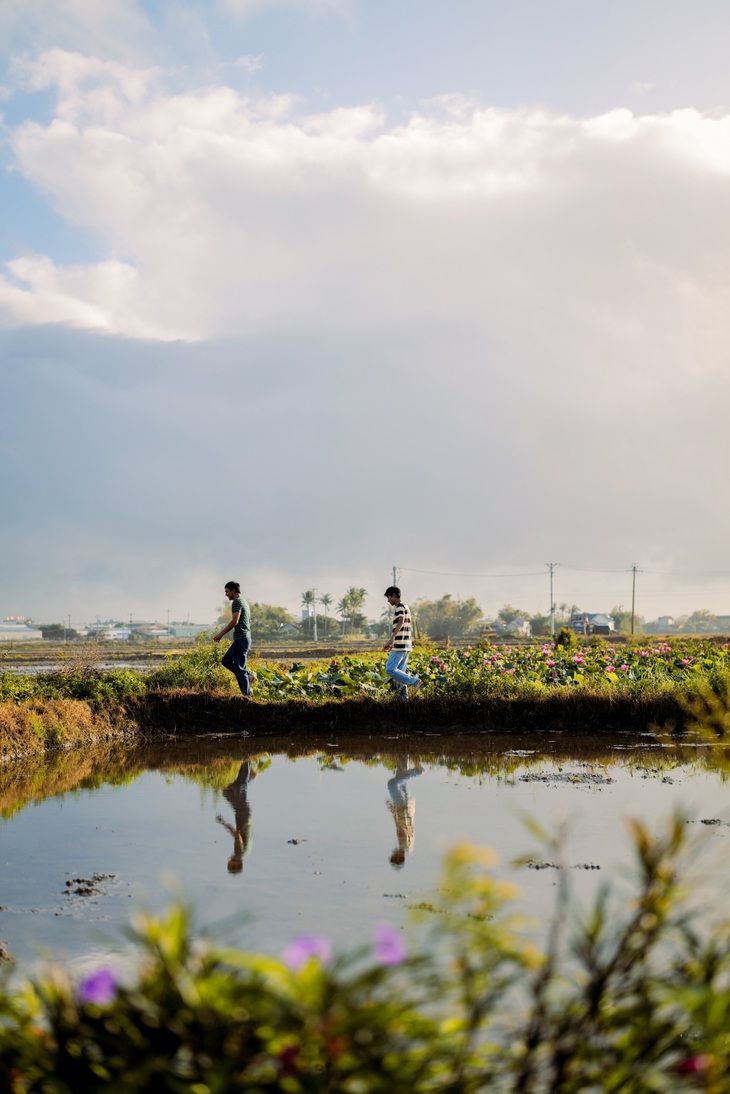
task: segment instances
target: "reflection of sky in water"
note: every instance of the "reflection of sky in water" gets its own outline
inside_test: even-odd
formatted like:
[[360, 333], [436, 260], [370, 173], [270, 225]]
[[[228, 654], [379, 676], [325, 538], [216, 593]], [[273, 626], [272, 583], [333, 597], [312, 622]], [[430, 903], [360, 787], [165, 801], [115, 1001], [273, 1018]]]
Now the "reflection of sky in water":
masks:
[[[404, 755], [399, 770], [352, 761], [340, 769], [323, 770], [316, 760], [277, 757], [253, 779], [243, 776], [225, 793], [208, 789], [178, 775], [148, 771], [127, 786], [85, 790], [30, 805], [0, 825], [0, 936], [21, 964], [44, 950], [82, 964], [104, 951], [124, 951], [127, 943], [121, 931], [135, 905], [158, 911], [178, 892], [195, 907], [198, 922], [221, 940], [278, 954], [295, 933], [325, 933], [341, 946], [369, 940], [377, 923], [401, 923], [408, 903], [431, 896], [442, 853], [461, 837], [498, 850], [501, 873], [519, 882], [528, 912], [545, 913], [555, 895], [556, 870], [510, 866], [511, 860], [537, 848], [519, 817], [527, 813], [549, 829], [566, 818], [572, 822], [565, 862], [601, 866], [601, 870], [570, 870], [576, 897], [590, 898], [600, 883], [625, 878], [629, 862], [624, 817], [637, 815], [656, 827], [679, 806], [695, 817], [730, 821], [729, 790], [716, 775], [702, 770], [675, 769], [646, 776], [623, 767], [591, 768], [569, 760], [522, 769], [504, 781], [488, 776], [466, 777], [424, 760], [422, 772]], [[730, 850], [730, 827], [694, 824], [689, 831], [707, 836], [709, 854]], [[114, 880], [101, 880], [99, 896], [64, 895], [67, 879], [116, 874]], [[535, 771], [554, 775], [608, 773], [614, 782], [592, 784], [534, 780]], [[545, 860], [550, 854], [537, 850], [536, 859]]]

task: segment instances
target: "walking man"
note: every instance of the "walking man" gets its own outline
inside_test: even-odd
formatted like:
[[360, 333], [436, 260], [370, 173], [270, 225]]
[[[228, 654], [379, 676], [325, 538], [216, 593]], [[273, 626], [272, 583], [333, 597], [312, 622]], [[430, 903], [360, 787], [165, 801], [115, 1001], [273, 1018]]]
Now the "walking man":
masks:
[[402, 602], [400, 588], [390, 585], [384, 594], [390, 605], [395, 608], [395, 613], [391, 637], [382, 649], [390, 652], [385, 667], [386, 674], [393, 680], [403, 699], [408, 700], [408, 687], [414, 695], [421, 686], [421, 681], [418, 677], [410, 676], [406, 671], [408, 655], [412, 648], [412, 621], [409, 607]]
[[230, 622], [212, 638], [217, 643], [229, 632], [233, 629], [233, 637], [230, 647], [221, 660], [221, 664], [234, 674], [244, 698], [250, 699], [251, 695], [250, 681], [247, 669], [247, 654], [251, 644], [250, 610], [247, 601], [240, 596], [240, 583], [230, 581], [225, 584], [225, 595], [231, 603], [232, 618]]

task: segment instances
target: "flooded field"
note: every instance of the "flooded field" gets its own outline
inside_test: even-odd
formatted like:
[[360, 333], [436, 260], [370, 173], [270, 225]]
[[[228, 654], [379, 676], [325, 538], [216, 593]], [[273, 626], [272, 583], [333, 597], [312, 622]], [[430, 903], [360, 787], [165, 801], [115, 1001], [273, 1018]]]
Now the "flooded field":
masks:
[[[402, 924], [408, 905], [432, 896], [443, 852], [461, 838], [498, 850], [499, 873], [520, 885], [524, 911], [544, 918], [554, 898], [558, 868], [569, 869], [576, 905], [592, 899], [602, 881], [625, 885], [631, 858], [625, 819], [637, 816], [658, 829], [676, 808], [687, 812], [689, 833], [704, 847], [696, 862], [698, 893], [709, 877], [715, 899], [721, 899], [730, 877], [730, 787], [705, 746], [670, 748], [640, 738], [570, 744], [560, 739], [442, 738], [429, 736], [300, 742], [247, 742], [239, 737], [171, 741], [162, 746], [63, 754], [42, 766], [26, 769], [7, 766], [0, 774], [0, 937], [22, 971], [29, 971], [43, 952], [62, 957], [78, 970], [111, 954], [121, 961], [129, 945], [123, 931], [134, 908], [160, 909], [176, 896], [192, 904], [199, 927], [236, 945], [278, 954], [296, 933], [326, 933], [338, 946], [356, 945], [378, 923]], [[569, 829], [561, 862], [526, 830], [526, 815], [552, 831], [565, 822]]]

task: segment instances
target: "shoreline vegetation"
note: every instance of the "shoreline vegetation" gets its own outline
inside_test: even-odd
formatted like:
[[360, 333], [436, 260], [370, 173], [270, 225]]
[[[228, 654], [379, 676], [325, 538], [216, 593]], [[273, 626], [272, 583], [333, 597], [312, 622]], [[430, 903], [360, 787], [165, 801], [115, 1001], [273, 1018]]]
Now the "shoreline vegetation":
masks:
[[[17, 1094], [159, 1090], [289, 1092], [293, 1094], [383, 1094], [395, 1090], [424, 1094], [495, 1092], [533, 1094], [602, 1090], [641, 1094], [703, 1090], [715, 1094], [726, 1092], [730, 1061], [728, 1042], [730, 929], [715, 907], [701, 915], [691, 901], [693, 862], [700, 845], [688, 837], [685, 818], [677, 814], [658, 836], [636, 821], [631, 825], [636, 859], [629, 900], [614, 886], [604, 888], [584, 914], [575, 915], [569, 871], [561, 870], [543, 944], [538, 946], [515, 912], [516, 889], [494, 876], [495, 855], [463, 842], [449, 851], [431, 899], [410, 904], [405, 932], [382, 922], [352, 952], [336, 953], [326, 935], [293, 936], [280, 957], [235, 949], [195, 933], [189, 912], [178, 904], [159, 917], [139, 912], [130, 925], [137, 956], [123, 970], [104, 960], [75, 975], [58, 963], [19, 985], [0, 978], [0, 1089]], [[561, 839], [533, 832], [542, 850], [562, 863]]]
[[97, 654], [87, 649], [68, 656], [58, 669], [34, 675], [0, 671], [0, 759], [10, 759], [98, 742], [135, 741], [225, 732], [252, 738], [311, 738], [319, 735], [376, 736], [384, 731], [444, 736], [557, 733], [570, 737], [645, 732], [683, 734], [700, 723], [721, 738], [730, 726], [730, 642], [702, 638], [614, 643], [603, 640], [578, 641], [571, 632], [561, 632], [554, 643], [479, 645], [446, 649], [424, 644], [412, 652], [410, 667], [425, 683], [417, 698], [406, 704], [397, 700], [384, 673], [384, 655], [373, 652], [308, 661], [250, 661], [255, 678], [253, 702], [241, 700], [231, 675], [219, 664], [223, 649], [204, 640], [149, 672], [125, 668], [99, 669]]

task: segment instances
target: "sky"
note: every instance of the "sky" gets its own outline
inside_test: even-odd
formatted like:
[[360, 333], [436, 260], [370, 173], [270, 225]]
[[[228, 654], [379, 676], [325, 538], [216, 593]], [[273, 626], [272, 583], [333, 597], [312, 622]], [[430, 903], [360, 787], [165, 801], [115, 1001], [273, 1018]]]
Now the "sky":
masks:
[[548, 563], [554, 563], [553, 600], [595, 612], [630, 603], [636, 566], [636, 612], [648, 619], [703, 609], [730, 614], [730, 517], [724, 489], [729, 462], [730, 96], [725, 50], [730, 33], [730, 4], [719, 0], [332, 0], [5, 0], [0, 7], [0, 613], [81, 625], [96, 618], [212, 620], [221, 608], [223, 582], [239, 579], [247, 599], [300, 609], [301, 593], [311, 587], [338, 600], [351, 584], [368, 589], [367, 613], [379, 617], [394, 568], [406, 599], [474, 596], [490, 615], [507, 602], [532, 612], [550, 610]]

